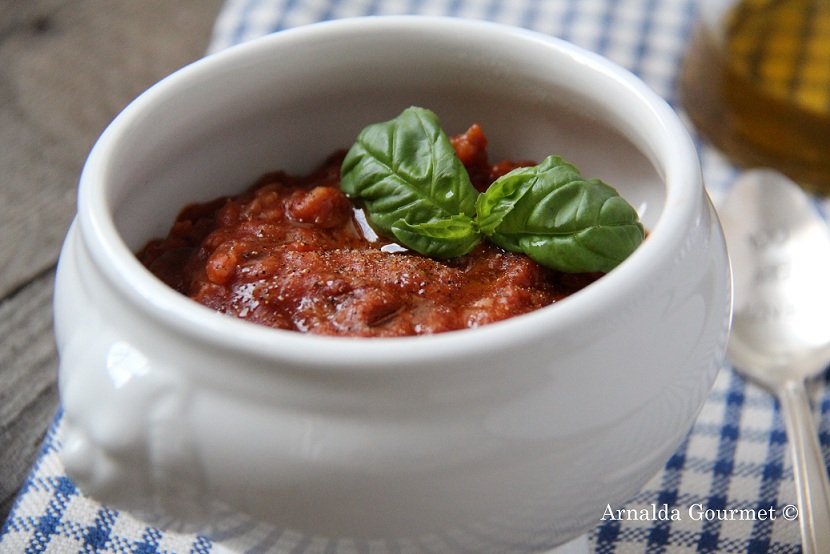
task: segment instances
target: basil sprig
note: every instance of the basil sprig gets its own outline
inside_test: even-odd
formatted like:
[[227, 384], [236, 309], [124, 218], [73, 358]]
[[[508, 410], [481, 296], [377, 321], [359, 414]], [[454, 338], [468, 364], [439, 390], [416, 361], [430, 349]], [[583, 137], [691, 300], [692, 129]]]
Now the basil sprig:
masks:
[[584, 179], [576, 167], [556, 156], [550, 156], [537, 166], [518, 168], [499, 178], [482, 194], [477, 193], [434, 112], [412, 106], [392, 120], [371, 125], [364, 129], [345, 157], [341, 170], [341, 188], [347, 194], [362, 201], [372, 223], [380, 232], [393, 237], [403, 245], [424, 255], [440, 258], [449, 258], [466, 254], [485, 236], [504, 249], [525, 254], [542, 265], [569, 273], [608, 272], [630, 255], [644, 240], [644, 229], [635, 210], [610, 186], [597, 179]]

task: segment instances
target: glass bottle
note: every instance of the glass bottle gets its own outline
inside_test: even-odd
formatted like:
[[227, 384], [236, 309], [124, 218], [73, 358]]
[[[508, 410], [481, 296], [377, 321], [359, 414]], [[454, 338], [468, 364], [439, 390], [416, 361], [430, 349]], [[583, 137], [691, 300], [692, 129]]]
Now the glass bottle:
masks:
[[680, 76], [681, 102], [700, 134], [740, 167], [773, 167], [814, 192], [830, 196], [830, 0], [701, 0], [698, 17]]

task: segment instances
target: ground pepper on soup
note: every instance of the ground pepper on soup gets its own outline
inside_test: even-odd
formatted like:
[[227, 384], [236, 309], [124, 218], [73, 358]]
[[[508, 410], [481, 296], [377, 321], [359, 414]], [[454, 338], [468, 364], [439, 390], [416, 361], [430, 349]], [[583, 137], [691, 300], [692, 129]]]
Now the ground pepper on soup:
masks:
[[[543, 308], [581, 289], [599, 278], [604, 272], [568, 273], [541, 265], [523, 253], [510, 252], [484, 239], [465, 255], [442, 260], [413, 252], [378, 234], [368, 225], [365, 211], [341, 191], [341, 166], [346, 152], [333, 153], [314, 173], [298, 176], [279, 171], [264, 175], [244, 194], [186, 206], [178, 216], [166, 237], [152, 240], [137, 254], [141, 262], [162, 281], [190, 298], [221, 313], [270, 327], [322, 335], [380, 337], [429, 334], [477, 327]], [[534, 165], [531, 161], [502, 161], [492, 164], [487, 154], [487, 138], [478, 124], [449, 139], [477, 191], [485, 191], [491, 183], [514, 169]]]

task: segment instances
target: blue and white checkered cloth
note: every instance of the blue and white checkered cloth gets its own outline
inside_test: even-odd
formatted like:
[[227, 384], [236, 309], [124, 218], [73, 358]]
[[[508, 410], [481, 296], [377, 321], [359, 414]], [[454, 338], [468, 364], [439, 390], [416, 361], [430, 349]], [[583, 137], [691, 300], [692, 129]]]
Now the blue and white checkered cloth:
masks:
[[[795, 503], [795, 491], [785, 430], [774, 399], [724, 366], [700, 416], [689, 435], [664, 468], [626, 505], [627, 518], [598, 520], [588, 537], [590, 547], [599, 554], [647, 552], [800, 553], [799, 523], [781, 518], [750, 521], [695, 518], [698, 509], [781, 509]], [[210, 53], [268, 33], [316, 21], [374, 14], [426, 14], [490, 20], [525, 27], [562, 38], [600, 53], [633, 71], [676, 107], [676, 77], [696, 10], [694, 0], [227, 0], [216, 22]], [[200, 536], [161, 532], [126, 514], [108, 509], [81, 495], [64, 473], [59, 457], [62, 418], [58, 414], [39, 458], [0, 534], [0, 553], [220, 554], [228, 551], [225, 546]], [[699, 144], [707, 186], [716, 203], [737, 172], [714, 151]], [[825, 460], [830, 460], [830, 385], [826, 377], [811, 388]], [[677, 521], [660, 516], [659, 509], [679, 511]], [[286, 552], [305, 552], [304, 544], [294, 544]]]

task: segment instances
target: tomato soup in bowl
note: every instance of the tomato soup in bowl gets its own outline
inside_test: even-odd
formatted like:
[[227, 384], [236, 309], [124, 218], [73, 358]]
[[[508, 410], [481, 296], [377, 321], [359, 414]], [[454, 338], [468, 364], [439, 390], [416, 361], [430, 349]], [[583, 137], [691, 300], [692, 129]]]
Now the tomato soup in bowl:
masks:
[[[686, 435], [705, 400], [723, 356], [731, 307], [729, 269], [721, 230], [704, 189], [695, 147], [672, 109], [637, 78], [603, 58], [542, 34], [490, 23], [427, 17], [374, 17], [327, 22], [280, 32], [212, 55], [169, 76], [136, 99], [107, 128], [91, 152], [81, 178], [77, 216], [62, 250], [56, 285], [55, 320], [60, 358], [60, 390], [64, 413], [63, 458], [67, 472], [85, 494], [161, 526], [198, 531], [240, 550], [264, 544], [276, 551], [321, 544], [333, 551], [535, 551], [566, 543], [596, 525], [607, 507], [623, 504], [664, 464]], [[270, 171], [309, 176], [334, 152], [349, 148], [367, 125], [390, 120], [413, 105], [436, 112], [448, 136], [466, 132], [474, 121], [486, 131], [491, 160], [544, 160], [553, 154], [571, 162], [586, 176], [608, 182], [635, 211], [648, 236], [620, 263], [566, 297], [519, 315], [451, 331], [394, 337], [332, 336], [258, 324], [193, 301], [136, 256], [153, 238], [166, 236], [184, 206], [240, 195]], [[302, 280], [287, 269], [272, 272], [288, 285]]]

